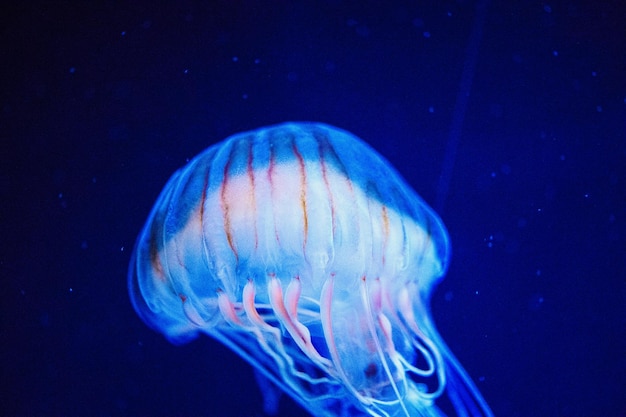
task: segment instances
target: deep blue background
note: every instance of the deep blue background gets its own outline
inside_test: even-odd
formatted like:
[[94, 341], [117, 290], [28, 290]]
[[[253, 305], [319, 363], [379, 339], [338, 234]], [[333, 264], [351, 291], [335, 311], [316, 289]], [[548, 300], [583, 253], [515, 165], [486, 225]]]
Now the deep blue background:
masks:
[[[497, 416], [626, 416], [626, 15], [620, 1], [490, 2], [484, 25], [479, 25], [474, 1], [306, 2], [223, 1], [205, 2], [60, 2], [34, 1], [2, 10], [0, 33], [0, 271], [2, 280], [0, 414], [11, 416], [261, 416], [261, 398], [248, 365], [207, 337], [177, 348], [145, 326], [131, 308], [126, 291], [126, 271], [134, 240], [162, 186], [173, 171], [207, 146], [240, 131], [289, 120], [313, 120], [333, 124], [357, 134], [384, 154], [426, 200], [435, 203], [450, 137], [460, 139], [444, 208], [438, 210], [450, 232], [453, 249], [452, 267], [433, 297], [433, 312], [441, 334], [475, 380]], [[473, 29], [483, 29], [468, 104], [454, 109], [459, 95], [467, 90], [460, 77], [472, 54], [465, 52]], [[464, 108], [467, 114], [459, 136], [451, 134], [452, 119]], [[281, 416], [306, 415], [286, 398], [281, 405]]]

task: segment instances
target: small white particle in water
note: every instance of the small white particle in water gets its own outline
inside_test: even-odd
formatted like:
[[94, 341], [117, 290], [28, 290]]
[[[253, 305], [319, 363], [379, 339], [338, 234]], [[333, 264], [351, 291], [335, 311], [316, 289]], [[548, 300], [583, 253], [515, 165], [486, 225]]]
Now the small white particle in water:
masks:
[[121, 36], [125, 36], [126, 35], [126, 31], [122, 31], [121, 34]]
[[121, 253], [122, 252], [126, 249], [125, 248], [123, 245], [120, 249]]
[[237, 56], [233, 56], [232, 59], [233, 62], [237, 62], [238, 61], [238, 57]]
[[73, 290], [70, 286], [69, 291], [69, 292], [73, 292]]

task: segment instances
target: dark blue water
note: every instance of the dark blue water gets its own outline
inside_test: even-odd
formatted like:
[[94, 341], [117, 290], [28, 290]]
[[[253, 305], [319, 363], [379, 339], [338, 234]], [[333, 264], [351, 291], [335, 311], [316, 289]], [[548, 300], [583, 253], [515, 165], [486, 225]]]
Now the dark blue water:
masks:
[[[3, 11], [0, 41], [0, 136], [0, 271], [2, 280], [0, 414], [11, 416], [262, 416], [262, 401], [250, 367], [223, 346], [205, 337], [177, 348], [142, 324], [129, 303], [126, 287], [127, 266], [134, 241], [159, 191], [173, 171], [206, 147], [234, 133], [288, 120], [315, 120], [339, 126], [363, 138], [389, 159], [424, 199], [437, 208], [450, 232], [453, 254], [450, 270], [434, 296], [432, 308], [440, 332], [474, 380], [497, 416], [626, 416], [626, 55], [625, 8], [618, 1], [575, 1], [571, 2], [489, 2], [483, 16], [474, 2], [275, 2], [174, 2], [155, 5], [150, 2], [32, 2]], [[306, 415], [286, 397], [280, 404], [280, 416]]]

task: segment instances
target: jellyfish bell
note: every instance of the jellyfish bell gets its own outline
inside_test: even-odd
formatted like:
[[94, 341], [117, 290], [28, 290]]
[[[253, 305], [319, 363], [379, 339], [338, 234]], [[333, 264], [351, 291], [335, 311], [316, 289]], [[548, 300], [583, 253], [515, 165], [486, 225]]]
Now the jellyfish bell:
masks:
[[461, 416], [491, 416], [491, 412], [469, 377], [442, 341], [432, 322], [428, 304], [432, 289], [445, 273], [449, 257], [448, 235], [441, 220], [380, 155], [351, 133], [320, 123], [286, 123], [232, 136], [206, 150], [173, 175], [160, 195], [136, 243], [129, 271], [129, 291], [134, 308], [143, 320], [175, 343], [185, 342], [203, 332], [227, 345], [315, 416], [442, 416], [444, 407]]

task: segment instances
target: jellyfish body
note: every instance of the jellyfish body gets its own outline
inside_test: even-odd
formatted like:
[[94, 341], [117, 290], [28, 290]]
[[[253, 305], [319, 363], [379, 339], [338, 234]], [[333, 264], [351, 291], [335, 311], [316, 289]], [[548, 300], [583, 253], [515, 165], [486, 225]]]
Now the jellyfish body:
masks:
[[221, 341], [257, 368], [260, 372], [315, 416], [443, 416], [445, 408], [461, 416], [491, 416], [491, 412], [468, 376], [440, 338], [429, 313], [430, 292], [446, 270], [449, 257], [448, 236], [441, 220], [382, 157], [355, 136], [334, 127], [316, 123], [287, 123], [235, 135], [206, 150], [173, 175], [162, 192], [138, 238], [129, 271], [129, 291], [134, 308], [145, 322], [175, 343], [184, 342], [203, 332]]

